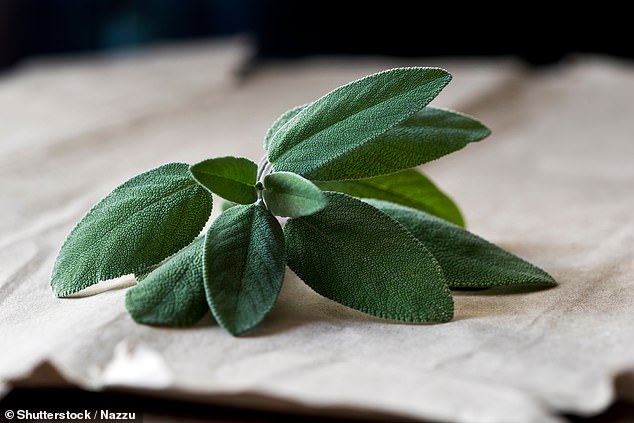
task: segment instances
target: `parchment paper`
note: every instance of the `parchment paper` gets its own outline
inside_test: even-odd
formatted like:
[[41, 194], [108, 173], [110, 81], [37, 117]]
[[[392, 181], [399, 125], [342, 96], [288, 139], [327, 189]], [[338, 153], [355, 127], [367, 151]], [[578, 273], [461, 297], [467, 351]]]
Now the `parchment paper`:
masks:
[[[33, 62], [0, 77], [0, 396], [16, 383], [71, 383], [87, 389], [130, 389], [154, 395], [218, 402], [242, 406], [371, 416], [377, 413], [413, 418], [466, 423], [489, 422], [512, 423], [559, 422], [564, 411], [587, 416], [599, 413], [618, 397], [634, 398], [634, 164], [634, 64], [601, 57], [575, 56], [553, 67], [530, 70], [512, 58], [395, 60], [382, 57], [347, 59], [320, 58], [263, 64], [250, 73], [240, 74], [250, 53], [246, 44], [230, 41], [180, 47], [161, 48], [134, 55]], [[208, 318], [192, 329], [154, 328], [135, 324], [124, 309], [125, 287], [135, 283], [130, 276], [114, 282], [115, 289], [84, 298], [56, 299], [49, 290], [49, 273], [62, 240], [87, 209], [122, 181], [149, 168], [171, 161], [195, 162], [213, 156], [240, 155], [259, 160], [263, 135], [276, 117], [290, 107], [310, 101], [342, 83], [388, 67], [416, 64], [446, 67], [455, 78], [432, 105], [455, 108], [483, 120], [494, 132], [490, 138], [426, 166], [424, 170], [461, 205], [472, 231], [546, 269], [561, 285], [548, 291], [497, 290], [455, 294], [456, 319], [441, 325], [409, 325], [372, 318], [317, 296], [288, 270], [279, 302], [261, 327], [247, 336], [233, 339]]]

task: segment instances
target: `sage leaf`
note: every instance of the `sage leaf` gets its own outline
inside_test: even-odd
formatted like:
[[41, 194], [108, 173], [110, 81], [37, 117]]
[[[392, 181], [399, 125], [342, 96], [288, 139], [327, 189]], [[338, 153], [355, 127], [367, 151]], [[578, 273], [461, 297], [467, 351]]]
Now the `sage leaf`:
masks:
[[234, 336], [244, 333], [259, 324], [273, 307], [282, 285], [285, 271], [285, 252], [283, 231], [275, 218], [267, 209], [255, 204], [235, 206], [222, 213], [209, 228], [206, 237], [203, 262], [206, 297], [213, 314], [219, 324]]
[[236, 203], [225, 200], [222, 200], [220, 208], [221, 212], [223, 212], [230, 208], [235, 206], [237, 205]]
[[264, 148], [268, 151], [272, 137], [279, 129], [289, 121], [303, 109], [306, 105], [300, 105], [302, 106], [297, 106], [287, 111], [278, 118], [273, 124], [267, 132], [264, 141]]
[[[355, 151], [422, 109], [441, 91], [451, 78], [447, 72], [438, 68], [411, 67], [394, 69], [374, 74], [342, 86], [303, 108], [272, 134], [269, 141], [268, 157], [275, 171], [287, 171], [296, 173], [312, 180], [352, 179], [377, 175], [372, 163], [357, 155]], [[351, 168], [342, 168], [335, 163], [345, 159], [349, 155], [356, 157], [347, 164]], [[389, 154], [380, 144], [372, 148]], [[403, 168], [414, 167], [410, 165]]]
[[188, 244], [198, 235], [210, 216], [212, 205], [212, 196], [195, 182], [190, 176], [187, 163], [170, 163], [136, 176], [115, 189], [90, 210], [73, 229], [62, 246], [52, 270], [51, 285], [54, 293], [59, 297], [70, 295], [100, 281], [142, 271], [170, 256]]
[[[365, 177], [387, 174], [420, 165], [461, 149], [470, 143], [482, 140], [490, 134], [490, 130], [477, 120], [464, 114], [428, 106], [383, 134], [369, 141], [355, 150], [336, 158], [308, 175], [313, 180], [350, 179], [358, 179], [361, 174]], [[364, 167], [362, 171], [357, 168]]]
[[136, 322], [149, 325], [184, 327], [195, 325], [209, 310], [205, 295], [203, 280], [203, 255], [204, 237], [199, 237], [194, 242], [166, 260], [158, 267], [145, 275], [140, 283], [127, 291], [125, 302], [127, 310]]
[[470, 288], [520, 284], [551, 286], [558, 284], [550, 275], [540, 268], [462, 228], [418, 210], [396, 204], [378, 200], [365, 200], [370, 204], [397, 220], [422, 242], [433, 255], [441, 266], [449, 286], [453, 288]]
[[274, 215], [288, 217], [296, 217], [307, 216], [319, 211], [325, 207], [326, 203], [325, 197], [321, 191], [316, 185], [304, 178], [296, 174], [288, 172], [275, 172], [264, 177], [264, 186], [263, 197], [268, 208]]
[[324, 191], [338, 191], [359, 198], [370, 198], [388, 201], [417, 209], [431, 214], [463, 227], [465, 226], [463, 217], [458, 207], [451, 198], [443, 192], [428, 178], [421, 172], [416, 169], [409, 169], [395, 173], [363, 179], [340, 181], [320, 181], [314, 183]]
[[284, 229], [287, 245], [287, 264], [307, 284], [318, 293], [344, 305], [378, 317], [411, 322], [447, 322], [453, 317], [453, 301], [440, 267], [429, 251], [399, 223], [373, 206], [341, 193], [325, 192], [329, 204], [321, 211], [308, 217], [289, 219]]
[[153, 265], [148, 268], [143, 270], [144, 271], [136, 272], [135, 271], [134, 276], [137, 282], [141, 282], [142, 281], [154, 270], [159, 267], [162, 263], [163, 262]]
[[208, 190], [231, 202], [242, 204], [247, 204], [254, 203], [257, 199], [257, 193], [255, 188], [257, 169], [257, 164], [245, 158], [233, 157], [229, 156], [209, 159], [190, 166], [191, 173], [195, 180]]

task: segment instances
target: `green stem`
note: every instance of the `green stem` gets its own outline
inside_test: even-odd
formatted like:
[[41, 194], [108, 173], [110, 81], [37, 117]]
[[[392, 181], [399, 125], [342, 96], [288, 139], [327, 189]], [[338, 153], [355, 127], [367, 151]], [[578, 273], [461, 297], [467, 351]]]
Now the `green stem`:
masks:
[[255, 186], [257, 193], [257, 200], [256, 204], [266, 208], [266, 205], [263, 198], [263, 192], [264, 188], [263, 181], [266, 176], [271, 173], [272, 169], [270, 163], [266, 154], [261, 158], [261, 159], [258, 165], [257, 173], [256, 177], [257, 181]]

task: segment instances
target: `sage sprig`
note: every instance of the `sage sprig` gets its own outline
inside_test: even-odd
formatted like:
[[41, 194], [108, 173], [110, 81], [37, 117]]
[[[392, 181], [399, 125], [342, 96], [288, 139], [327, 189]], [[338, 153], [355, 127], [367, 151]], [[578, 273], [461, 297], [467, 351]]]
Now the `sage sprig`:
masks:
[[[463, 215], [453, 200], [416, 167], [486, 138], [491, 132], [480, 121], [461, 113], [427, 106], [452, 78], [440, 68], [409, 67], [380, 72], [339, 87], [314, 102], [291, 109], [274, 122], [264, 138], [265, 154], [259, 164], [240, 157], [217, 157], [194, 164], [171, 163], [138, 175], [115, 189], [88, 212], [73, 229], [62, 246], [52, 271], [51, 286], [56, 296], [65, 297], [106, 279], [134, 273], [139, 282], [126, 293], [126, 306], [133, 319], [142, 324], [179, 327], [194, 325], [209, 312], [224, 329], [235, 336], [251, 330], [263, 321], [276, 302], [287, 266], [317, 293], [349, 307], [378, 317], [409, 322], [447, 322], [453, 318], [452, 288], [484, 288], [501, 285], [528, 284], [546, 287], [557, 285], [550, 274], [466, 230]], [[212, 193], [222, 198], [221, 214], [200, 234], [212, 213]]]

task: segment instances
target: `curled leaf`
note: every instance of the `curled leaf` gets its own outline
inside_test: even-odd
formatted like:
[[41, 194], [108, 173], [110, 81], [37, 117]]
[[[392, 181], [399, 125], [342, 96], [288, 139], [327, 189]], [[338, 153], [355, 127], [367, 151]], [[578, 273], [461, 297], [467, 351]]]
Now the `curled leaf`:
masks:
[[233, 157], [221, 157], [206, 160], [190, 166], [191, 175], [204, 187], [211, 192], [216, 194], [223, 198], [232, 202], [243, 204], [249, 204], [257, 201], [257, 195], [255, 187], [257, 170], [257, 165], [251, 161], [245, 158]]
[[275, 172], [264, 177], [264, 187], [263, 196], [267, 206], [274, 215], [289, 217], [298, 217], [310, 215], [324, 208], [326, 204], [326, 200], [322, 192], [316, 185], [304, 178], [296, 174], [289, 172]]

